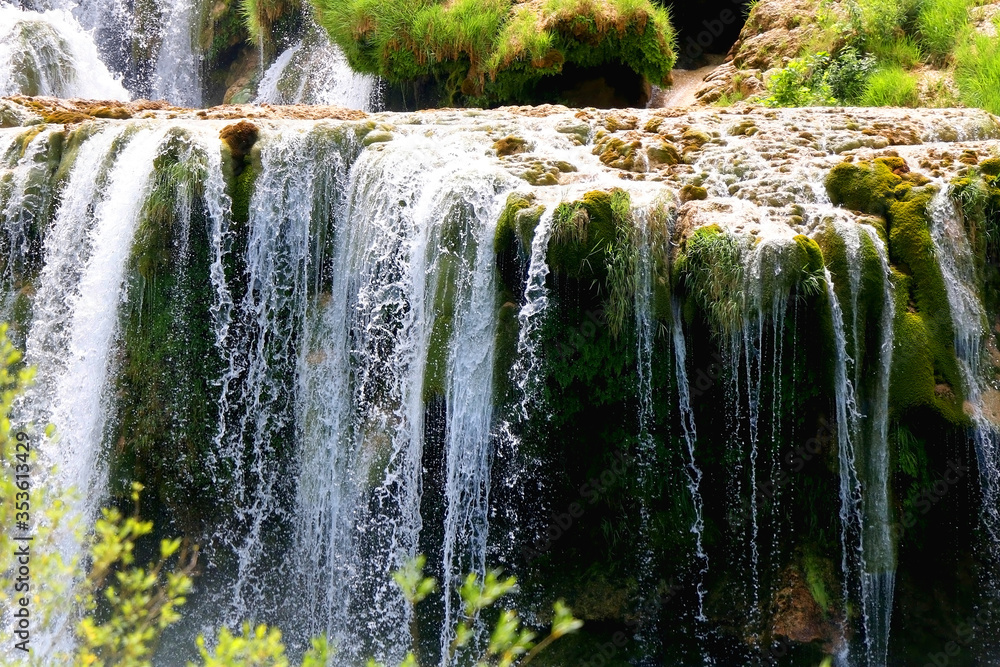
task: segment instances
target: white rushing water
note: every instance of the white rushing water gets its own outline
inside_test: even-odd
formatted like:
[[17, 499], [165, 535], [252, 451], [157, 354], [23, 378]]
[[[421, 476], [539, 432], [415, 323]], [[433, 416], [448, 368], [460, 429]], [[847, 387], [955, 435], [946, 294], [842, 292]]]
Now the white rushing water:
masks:
[[198, 0], [158, 0], [160, 19], [159, 25], [163, 27], [160, 37], [160, 45], [152, 78], [150, 95], [152, 99], [165, 99], [174, 105], [192, 107], [202, 106], [201, 71], [201, 57], [195, 41], [200, 9]]
[[[622, 529], [613, 555], [627, 573], [597, 591], [639, 619], [630, 649], [637, 662], [679, 652], [724, 664], [720, 645], [765, 661], [786, 576], [812, 544], [789, 530], [810, 510], [791, 502], [828, 487], [833, 516], [819, 529], [834, 560], [839, 522], [845, 619], [824, 619], [843, 666], [886, 666], [896, 582], [888, 429], [896, 295], [887, 250], [879, 234], [847, 212], [832, 213], [829, 231], [845, 242], [845, 276], [825, 271], [825, 295], [802, 288], [800, 231], [826, 233], [807, 214], [797, 229], [746, 218], [752, 203], [733, 199], [725, 233], [734, 236], [732, 320], [719, 325], [678, 290], [660, 313], [669, 284], [679, 212], [640, 205], [671, 189], [659, 182], [632, 181], [602, 170], [579, 115], [548, 108], [536, 116], [474, 110], [372, 115], [355, 121], [253, 120], [260, 137], [245, 160], [220, 146], [220, 131], [234, 121], [162, 118], [0, 130], [0, 211], [6, 316], [24, 320], [28, 363], [38, 366], [37, 383], [17, 406], [17, 418], [55, 424], [59, 439], [43, 451], [50, 489], [80, 493], [70, 515], [87, 526], [121, 479], [110, 473], [134, 445], [117, 431], [144, 396], [121, 390], [134, 362], [133, 318], [145, 318], [147, 275], [138, 270], [150, 232], [164, 232], [166, 264], [182, 292], [196, 275], [208, 278], [194, 295], [210, 354], [195, 380], [207, 385], [207, 435], [198, 443], [218, 514], [198, 535], [209, 563], [189, 606], [201, 632], [251, 619], [280, 626], [293, 654], [324, 633], [336, 647], [335, 664], [353, 667], [372, 657], [388, 665], [402, 662], [418, 630], [421, 657], [448, 667], [465, 663], [448, 655], [463, 611], [458, 587], [469, 572], [481, 576], [500, 560], [523, 582], [544, 590], [546, 568], [585, 551], [599, 530]], [[575, 498], [577, 469], [559, 466], [580, 451], [551, 435], [570, 421], [552, 413], [563, 378], [544, 356], [560, 342], [549, 337], [576, 304], [561, 302], [567, 283], [581, 295], [594, 286], [573, 284], [548, 265], [557, 203], [617, 186], [632, 197], [633, 329], [581, 354], [567, 375], [609, 353], [627, 361], [619, 367], [597, 366], [616, 386], [584, 400], [615, 402], [621, 423], [611, 425], [637, 456], [623, 484], [573, 528], [578, 532], [522, 570], [519, 513], [549, 512], [549, 496]], [[1000, 529], [996, 428], [987, 420], [986, 315], [962, 218], [943, 187], [931, 204], [932, 234], [946, 285], [980, 464], [986, 528]], [[800, 346], [832, 352], [833, 388], [817, 387], [797, 403], [801, 303], [828, 303], [833, 338]], [[818, 460], [783, 490], [781, 463], [810, 414], [788, 414], [804, 406], [826, 413], [833, 404], [837, 460]], [[530, 244], [519, 219], [516, 278], [499, 274], [495, 227], [511, 190], [540, 200]], [[439, 588], [418, 620], [392, 575], [421, 552]], [[46, 655], [69, 648], [74, 617], [66, 611], [38, 635]], [[528, 622], [542, 628], [553, 588], [500, 603], [520, 606]], [[686, 592], [661, 614], [654, 579], [686, 579]], [[582, 168], [551, 167], [558, 187], [526, 186], [552, 155]], [[496, 141], [517, 131], [526, 152], [498, 158]], [[161, 498], [164, 515], [196, 507], [203, 498]], [[237, 215], [243, 177], [233, 175], [254, 175], [247, 219]], [[720, 362], [716, 388], [699, 384], [710, 354]], [[471, 642], [480, 649], [490, 640], [483, 621]], [[743, 499], [750, 508], [743, 518], [724, 515]], [[718, 191], [733, 186], [717, 176], [704, 181]], [[182, 326], [188, 314], [168, 312], [170, 326]], [[564, 595], [589, 615], [585, 596]], [[686, 202], [684, 216], [712, 203]], [[501, 461], [506, 446], [525, 460]], [[80, 554], [80, 546], [67, 537], [66, 554]], [[663, 544], [684, 544], [683, 554], [668, 553]], [[281, 57], [289, 68], [304, 47]], [[825, 221], [832, 208], [816, 193]]]
[[[854, 389], [849, 377], [848, 368], [851, 361], [848, 355], [843, 314], [830, 271], [825, 269], [826, 288], [831, 310], [835, 348], [834, 368], [836, 429], [837, 441], [840, 505], [839, 511], [841, 552], [842, 599], [845, 610], [851, 605], [852, 595], [857, 589], [859, 572], [864, 572], [863, 563], [864, 552], [862, 530], [863, 518], [861, 506], [861, 489], [856, 463], [855, 440], [857, 436], [856, 424], [859, 417], [856, 404]], [[863, 609], [866, 628], [868, 625], [867, 610]]]
[[[114, 371], [112, 355], [125, 267], [131, 248], [133, 235], [146, 194], [154, 156], [166, 129], [162, 126], [140, 130], [118, 154], [112, 167], [106, 162], [120, 128], [106, 130], [85, 144], [69, 181], [46, 248], [46, 264], [39, 287], [37, 313], [28, 338], [26, 361], [39, 367], [37, 383], [26, 396], [20, 418], [39, 424], [53, 424], [57, 437], [42, 450], [42, 461], [55, 472], [46, 483], [58, 497], [72, 495], [67, 525], [88, 525], [105, 496], [106, 460], [101, 456], [104, 428], [109, 410], [109, 379]], [[40, 655], [66, 649], [73, 636], [67, 629], [73, 621], [68, 604], [39, 638]], [[69, 534], [60, 542], [66, 562], [73, 558], [80, 546]], [[99, 190], [99, 174], [107, 168], [107, 185]]]
[[101, 60], [92, 36], [67, 8], [58, 8], [40, 12], [25, 10], [0, 1], [0, 96], [20, 94], [53, 96], [66, 98], [75, 97], [126, 101], [131, 98], [119, 79], [115, 78]]
[[690, 385], [687, 374], [686, 347], [682, 324], [683, 318], [679, 303], [674, 302], [673, 307], [672, 339], [682, 433], [686, 448], [687, 460], [685, 468], [690, 496], [694, 512], [694, 519], [690, 528], [695, 544], [694, 552], [698, 606], [695, 616], [695, 620], [699, 627], [696, 631], [700, 639], [705, 640], [704, 630], [701, 626], [707, 621], [704, 608], [706, 593], [704, 582], [709, 566], [708, 556], [703, 547], [704, 522], [701, 490], [702, 472], [697, 463], [696, 451], [697, 431], [690, 396]]
[[[847, 327], [832, 276], [827, 272], [827, 291], [831, 304], [837, 353], [835, 367], [837, 428], [841, 505], [840, 509], [844, 604], [859, 595], [864, 633], [864, 664], [874, 667], [886, 664], [895, 582], [895, 551], [891, 531], [892, 520], [889, 494], [890, 472], [888, 435], [889, 381], [892, 359], [895, 304], [889, 264], [884, 243], [873, 227], [835, 220], [832, 228], [843, 241], [848, 271], [847, 286], [850, 309], [850, 328]], [[882, 296], [879, 345], [875, 350], [863, 350], [864, 333], [859, 327], [863, 314], [859, 312], [863, 270], [877, 272], [881, 276]], [[858, 395], [863, 392], [864, 413], [859, 406]], [[868, 267], [866, 257], [877, 264]]]
[[[313, 254], [317, 276], [321, 271], [332, 282], [310, 298], [302, 316], [307, 344], [298, 357], [298, 408], [304, 428], [296, 519], [296, 565], [301, 580], [326, 583], [308, 589], [309, 633], [328, 632], [346, 656], [359, 660], [369, 652], [386, 661], [400, 660], [408, 640], [409, 609], [389, 575], [415, 555], [422, 523], [420, 510], [425, 433], [424, 402], [428, 393], [440, 392], [446, 407], [443, 456], [445, 504], [442, 583], [446, 615], [454, 616], [454, 583], [470, 571], [485, 572], [491, 452], [493, 349], [496, 321], [493, 234], [500, 192], [510, 186], [509, 177], [487, 164], [463, 163], [464, 142], [446, 146], [425, 136], [399, 138], [383, 150], [366, 152], [339, 184], [344, 197], [325, 256]], [[279, 205], [278, 218], [288, 215], [285, 210], [300, 206], [299, 229], [308, 229], [314, 197], [306, 193]], [[298, 169], [304, 179], [317, 178], [317, 171]], [[446, 624], [441, 643], [451, 642]], [[265, 180], [275, 167], [265, 162]], [[289, 156], [303, 150], [289, 145]]]
[[282, 52], [262, 77], [254, 103], [261, 104], [303, 104], [334, 105], [361, 110], [375, 110], [374, 97], [378, 89], [378, 80], [372, 76], [355, 73], [350, 67], [340, 49], [328, 41], [318, 28], [312, 28], [304, 38]]

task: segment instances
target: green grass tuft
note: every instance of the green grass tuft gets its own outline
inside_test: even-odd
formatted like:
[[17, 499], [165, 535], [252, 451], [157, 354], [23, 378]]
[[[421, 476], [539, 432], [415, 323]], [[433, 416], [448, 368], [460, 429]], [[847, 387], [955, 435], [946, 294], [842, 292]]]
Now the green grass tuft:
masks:
[[939, 66], [946, 63], [957, 42], [967, 32], [969, 0], [923, 0], [917, 15], [916, 27], [921, 43], [932, 63]]
[[1000, 41], [984, 36], [978, 36], [958, 49], [956, 56], [956, 80], [958, 85], [961, 101], [968, 106], [979, 107], [995, 114], [1000, 114]]
[[918, 82], [914, 75], [897, 66], [889, 66], [876, 71], [870, 78], [866, 89], [861, 99], [861, 104], [865, 106], [881, 106], [914, 107], [919, 104]]
[[872, 53], [883, 66], [894, 66], [906, 69], [911, 69], [920, 62], [923, 56], [919, 42], [914, 37], [907, 35], [897, 35], [892, 37], [872, 41], [871, 46]]

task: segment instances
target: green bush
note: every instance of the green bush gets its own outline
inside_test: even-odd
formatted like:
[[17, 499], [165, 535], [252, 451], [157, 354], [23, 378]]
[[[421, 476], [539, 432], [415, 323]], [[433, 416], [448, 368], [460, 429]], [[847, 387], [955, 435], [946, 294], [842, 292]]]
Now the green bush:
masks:
[[875, 60], [872, 56], [859, 54], [857, 50], [852, 47], [847, 47], [838, 53], [836, 57], [828, 64], [825, 75], [825, 80], [833, 97], [839, 102], [845, 104], [852, 104], [860, 100], [864, 93], [868, 80], [876, 66]]
[[861, 104], [865, 106], [883, 106], [914, 107], [919, 104], [919, 94], [917, 80], [915, 76], [899, 67], [889, 66], [876, 71], [870, 78], [864, 93], [861, 98]]
[[956, 80], [958, 85], [961, 101], [968, 106], [980, 107], [994, 114], [1000, 114], [1000, 40], [981, 35], [960, 47], [956, 55]]
[[770, 95], [762, 101], [766, 106], [777, 107], [818, 106], [856, 103], [863, 95], [868, 80], [875, 67], [875, 60], [870, 56], [862, 55], [852, 47], [846, 47], [834, 57], [824, 51], [804, 58], [795, 59], [772, 77], [768, 85]]
[[769, 96], [763, 100], [764, 105], [772, 107], [794, 107], [836, 104], [832, 92], [825, 78], [826, 68], [829, 62], [829, 54], [822, 52], [803, 58], [793, 59], [785, 68], [774, 74], [768, 84]]

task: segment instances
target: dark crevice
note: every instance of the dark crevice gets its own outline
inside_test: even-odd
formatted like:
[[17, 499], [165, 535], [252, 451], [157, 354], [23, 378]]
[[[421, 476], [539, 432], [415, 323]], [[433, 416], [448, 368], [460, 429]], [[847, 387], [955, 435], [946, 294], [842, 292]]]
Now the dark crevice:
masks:
[[726, 54], [737, 40], [746, 20], [749, 4], [749, 0], [677, 0], [673, 2], [661, 2], [670, 9], [672, 22], [677, 32], [678, 57], [675, 67], [681, 69], [695, 69], [709, 64], [707, 56], [711, 54]]

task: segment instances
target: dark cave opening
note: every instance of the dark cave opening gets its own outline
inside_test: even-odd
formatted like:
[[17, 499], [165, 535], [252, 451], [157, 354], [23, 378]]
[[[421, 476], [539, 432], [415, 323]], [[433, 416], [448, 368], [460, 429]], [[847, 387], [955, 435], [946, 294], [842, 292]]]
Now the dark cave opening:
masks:
[[671, 2], [660, 2], [670, 9], [671, 19], [677, 33], [678, 58], [674, 68], [681, 69], [696, 69], [709, 63], [709, 54], [725, 55], [737, 40], [746, 21], [750, 0], [675, 0]]

